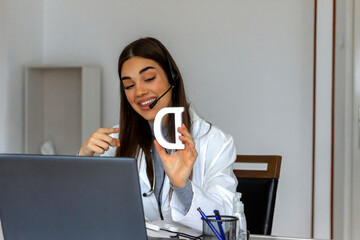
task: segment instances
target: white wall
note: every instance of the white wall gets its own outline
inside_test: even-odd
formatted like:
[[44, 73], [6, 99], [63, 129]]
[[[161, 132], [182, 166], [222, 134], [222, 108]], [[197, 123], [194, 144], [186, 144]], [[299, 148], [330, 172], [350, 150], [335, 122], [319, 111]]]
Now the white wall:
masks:
[[25, 65], [35, 61], [40, 63], [42, 59], [43, 17], [43, 0], [37, 0], [27, 1], [21, 0], [0, 0], [0, 94], [0, 152], [19, 153], [23, 152], [23, 83], [24, 79], [23, 68]]
[[[5, 57], [5, 46], [3, 37], [5, 32], [4, 29], [5, 16], [4, 13], [4, 0], [0, 0], [0, 87], [0, 131], [4, 131], [2, 130], [5, 129], [6, 123], [6, 116], [5, 114], [7, 102], [6, 99], [5, 76], [5, 62], [6, 64]], [[6, 147], [4, 143], [6, 138], [5, 139], [5, 134], [1, 134], [0, 137], [0, 152], [4, 152]]]
[[326, 0], [317, 0], [317, 10], [316, 65], [316, 116], [315, 139], [315, 154], [314, 205], [314, 237], [321, 239], [330, 239], [330, 231], [331, 215], [330, 217], [331, 203], [330, 199], [331, 193], [331, 124], [332, 102], [332, 69], [333, 25], [333, 2]]
[[313, 48], [314, 4], [313, 0], [234, 1], [199, 0], [195, 1], [138, 0], [134, 1], [44, 0], [44, 62], [48, 64], [62, 64], [66, 63], [99, 65], [103, 70], [103, 126], [111, 126], [118, 121], [119, 98], [118, 93], [117, 59], [122, 48], [128, 43], [140, 37], [151, 36], [158, 38], [168, 47], [178, 64], [184, 77], [189, 97], [195, 108], [205, 118], [234, 136], [238, 154], [279, 154], [283, 156], [283, 160], [274, 219], [273, 234], [281, 235], [309, 237], [311, 220], [312, 110], [313, 76]]
[[351, 217], [352, 227], [352, 240], [360, 240], [360, 228], [357, 226], [360, 226], [360, 191], [359, 187], [360, 177], [360, 117], [360, 1], [354, 1], [354, 16], [354, 24], [353, 28], [354, 34], [354, 52], [353, 50], [354, 58], [354, 76], [354, 88], [353, 121], [353, 154], [352, 183], [351, 190], [352, 194], [351, 212], [353, 213]]
[[[359, 239], [359, 235], [353, 233], [357, 233], [359, 229], [359, 222], [352, 222], [352, 217], [356, 215], [359, 211], [360, 207], [354, 208], [351, 201], [353, 197], [359, 190], [353, 192], [353, 184], [358, 189], [358, 182], [354, 181], [360, 178], [351, 175], [359, 172], [359, 169], [354, 169], [360, 165], [356, 165], [360, 159], [353, 155], [353, 148], [355, 143], [353, 139], [354, 134], [353, 130], [353, 120], [357, 113], [354, 109], [354, 89], [354, 74], [357, 67], [354, 60], [356, 56], [354, 52], [356, 44], [354, 35], [356, 32], [355, 27], [359, 25], [354, 18], [354, 9], [358, 1], [354, 0], [346, 0], [342, 1], [336, 1], [336, 13], [335, 64], [335, 92], [334, 133], [334, 191], [333, 195], [334, 199], [334, 239], [349, 240], [355, 240]], [[356, 203], [360, 203], [359, 198]]]

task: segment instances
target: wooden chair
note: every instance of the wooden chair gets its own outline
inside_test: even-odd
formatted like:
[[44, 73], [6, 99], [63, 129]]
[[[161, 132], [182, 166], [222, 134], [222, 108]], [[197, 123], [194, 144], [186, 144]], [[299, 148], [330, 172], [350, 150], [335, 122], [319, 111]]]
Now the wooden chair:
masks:
[[[281, 161], [282, 157], [275, 155], [268, 156], [254, 155], [237, 155], [236, 163], [234, 165], [234, 172], [238, 180], [237, 191], [242, 193], [242, 201], [244, 204], [244, 210], [247, 222], [247, 227], [251, 234], [271, 235], [272, 226], [278, 181], [280, 173]], [[249, 163], [263, 166], [267, 164], [267, 168], [259, 170], [254, 170], [244, 169], [244, 166]], [[241, 169], [238, 169], [238, 165], [242, 165]]]

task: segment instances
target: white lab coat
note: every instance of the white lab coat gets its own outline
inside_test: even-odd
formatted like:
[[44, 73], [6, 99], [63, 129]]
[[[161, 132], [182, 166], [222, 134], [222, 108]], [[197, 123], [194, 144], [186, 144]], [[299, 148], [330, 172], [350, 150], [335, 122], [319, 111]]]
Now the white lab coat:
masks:
[[[218, 209], [221, 215], [232, 215], [232, 203], [237, 184], [237, 180], [233, 172], [233, 164], [236, 158], [236, 152], [232, 136], [223, 133], [218, 127], [212, 126], [201, 118], [190, 108], [192, 123], [192, 135], [194, 139], [198, 156], [193, 168], [193, 174], [191, 182], [193, 191], [194, 192], [191, 207], [185, 214], [184, 207], [174, 192], [170, 198], [169, 192], [170, 188], [170, 182], [167, 176], [165, 178], [162, 193], [162, 202], [161, 207], [164, 219], [167, 221], [174, 221], [196, 229], [201, 230], [202, 226], [201, 216], [197, 209], [199, 206], [206, 215], [214, 215], [213, 210]], [[143, 197], [143, 202], [145, 217], [147, 220], [152, 221], [160, 219], [157, 200], [154, 193], [147, 197]], [[151, 185], [147, 177], [146, 170], [146, 163], [144, 154], [140, 154], [140, 160], [138, 164], [140, 179], [140, 185], [142, 193], [147, 193], [151, 190]], [[103, 154], [105, 156], [115, 156], [116, 148], [111, 147], [108, 151]], [[112, 137], [118, 138], [118, 134], [113, 134]]]

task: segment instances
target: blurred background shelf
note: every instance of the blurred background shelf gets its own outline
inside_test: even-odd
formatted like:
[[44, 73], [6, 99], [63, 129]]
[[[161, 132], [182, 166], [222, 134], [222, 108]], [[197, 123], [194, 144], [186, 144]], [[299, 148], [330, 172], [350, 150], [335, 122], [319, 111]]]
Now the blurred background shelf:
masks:
[[101, 72], [99, 67], [75, 66], [32, 66], [26, 68], [25, 75], [25, 130], [24, 137], [25, 153], [34, 154], [39, 154], [41, 146], [45, 141], [52, 141], [57, 155], [71, 155], [76, 154], [79, 150], [82, 142], [101, 125], [101, 113], [100, 109], [101, 103]]

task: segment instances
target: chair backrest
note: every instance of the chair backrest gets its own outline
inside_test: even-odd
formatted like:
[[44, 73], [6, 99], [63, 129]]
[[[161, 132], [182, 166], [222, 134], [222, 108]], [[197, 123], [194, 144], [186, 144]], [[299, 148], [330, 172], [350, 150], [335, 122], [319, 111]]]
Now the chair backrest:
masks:
[[[237, 155], [236, 163], [234, 165], [234, 172], [238, 180], [237, 191], [242, 193], [242, 201], [244, 204], [244, 210], [247, 222], [247, 228], [251, 234], [271, 235], [277, 188], [280, 171], [282, 157], [275, 155]], [[247, 169], [251, 167], [253, 169]]]

